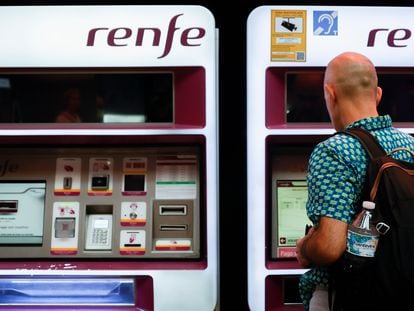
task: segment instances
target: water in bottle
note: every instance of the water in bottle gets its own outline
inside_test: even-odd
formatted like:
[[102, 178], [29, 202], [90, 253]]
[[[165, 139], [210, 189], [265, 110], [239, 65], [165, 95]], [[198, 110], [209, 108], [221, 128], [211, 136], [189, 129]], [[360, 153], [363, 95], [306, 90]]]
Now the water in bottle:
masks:
[[379, 238], [379, 233], [371, 221], [372, 213], [375, 208], [375, 203], [368, 201], [364, 201], [362, 205], [363, 208], [354, 221], [348, 227], [346, 252], [345, 254], [346, 270], [350, 271], [354, 271], [364, 267], [367, 264], [374, 258]]

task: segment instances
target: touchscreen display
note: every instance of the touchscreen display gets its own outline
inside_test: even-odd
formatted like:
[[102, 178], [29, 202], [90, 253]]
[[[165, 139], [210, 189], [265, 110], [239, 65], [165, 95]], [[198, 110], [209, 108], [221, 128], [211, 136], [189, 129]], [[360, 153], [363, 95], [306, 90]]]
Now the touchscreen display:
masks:
[[37, 182], [19, 181], [6, 182], [0, 181], [0, 245], [19, 245], [23, 244], [32, 245], [41, 245], [43, 242], [43, 223], [45, 204], [45, 199], [46, 183], [42, 181]]
[[306, 225], [310, 225], [311, 223], [306, 214], [306, 203], [308, 194], [306, 180], [276, 180], [276, 187], [277, 221], [278, 224], [277, 229], [278, 240], [277, 238], [278, 257], [294, 257], [295, 253], [296, 241], [304, 235]]

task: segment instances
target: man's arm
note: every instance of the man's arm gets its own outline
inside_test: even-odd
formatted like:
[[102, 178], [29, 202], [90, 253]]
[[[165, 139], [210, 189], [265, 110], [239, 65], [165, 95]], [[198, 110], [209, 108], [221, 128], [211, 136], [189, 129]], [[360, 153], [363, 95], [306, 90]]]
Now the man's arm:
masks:
[[311, 228], [307, 235], [297, 241], [296, 246], [297, 259], [300, 265], [305, 268], [309, 268], [311, 266], [325, 266], [334, 263], [342, 255], [346, 248], [346, 241], [348, 225], [344, 222], [328, 217], [321, 216], [319, 226]]

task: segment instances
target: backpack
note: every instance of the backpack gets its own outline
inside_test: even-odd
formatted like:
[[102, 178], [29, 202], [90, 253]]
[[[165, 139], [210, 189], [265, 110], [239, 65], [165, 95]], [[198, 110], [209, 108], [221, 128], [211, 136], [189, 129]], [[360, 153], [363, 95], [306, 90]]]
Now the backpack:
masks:
[[370, 158], [360, 200], [374, 201], [376, 205], [372, 219], [380, 234], [379, 241], [374, 259], [365, 267], [357, 271], [349, 271], [344, 268], [343, 257], [331, 267], [331, 275], [329, 295], [330, 305], [334, 311], [381, 310], [394, 310], [413, 309], [412, 302], [414, 298], [414, 164], [391, 157], [393, 152], [410, 152], [414, 158], [414, 154], [409, 149], [399, 148], [387, 154], [375, 138], [366, 130], [359, 128], [353, 128], [342, 132], [357, 138], [365, 149]]

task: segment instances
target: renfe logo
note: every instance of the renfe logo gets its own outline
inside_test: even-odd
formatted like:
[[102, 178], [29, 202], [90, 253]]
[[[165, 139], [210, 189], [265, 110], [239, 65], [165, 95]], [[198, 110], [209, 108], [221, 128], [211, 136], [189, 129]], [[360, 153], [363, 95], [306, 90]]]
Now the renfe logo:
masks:
[[[165, 38], [162, 36], [164, 31], [162, 29], [154, 27], [138, 27], [136, 30], [126, 27], [121, 27], [112, 29], [105, 27], [94, 28], [89, 31], [87, 41], [87, 46], [95, 46], [95, 44], [102, 43], [100, 34], [104, 34], [108, 46], [118, 47], [127, 46], [132, 44], [136, 46], [143, 46], [144, 34], [152, 33], [152, 46], [160, 46], [161, 40], [162, 38], [163, 54], [157, 58], [163, 58], [170, 53], [175, 34], [180, 28], [176, 26], [178, 18], [184, 14], [178, 14], [171, 18]], [[205, 36], [206, 30], [200, 27], [191, 27], [182, 30], [180, 36], [180, 44], [187, 47], [196, 46], [200, 46], [201, 44], [200, 39]], [[133, 34], [135, 30], [135, 35]]]
[[396, 29], [378, 28], [379, 29], [374, 29], [369, 32], [367, 44], [368, 47], [373, 47], [377, 38], [379, 35], [382, 39], [384, 34], [385, 35], [387, 40], [387, 45], [390, 47], [406, 47], [407, 45], [408, 44], [404, 44], [404, 41], [409, 39], [410, 38], [412, 33], [409, 29], [400, 28]]

